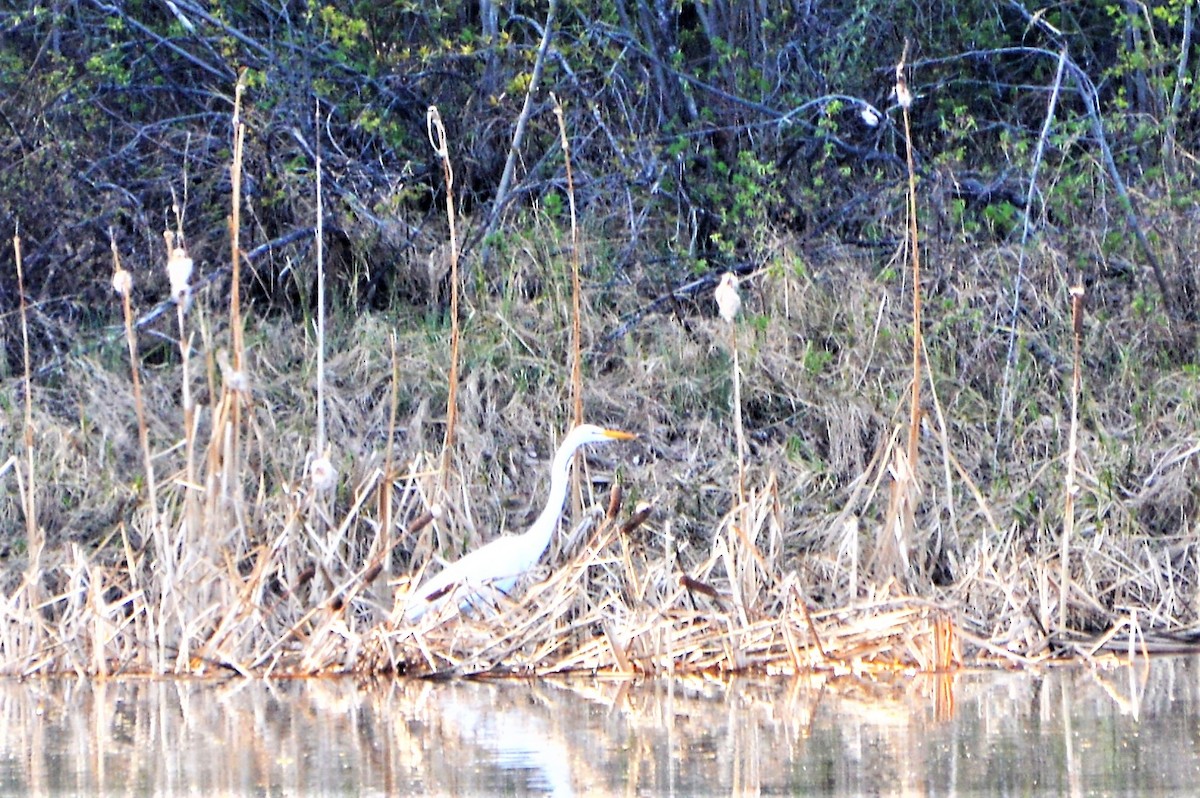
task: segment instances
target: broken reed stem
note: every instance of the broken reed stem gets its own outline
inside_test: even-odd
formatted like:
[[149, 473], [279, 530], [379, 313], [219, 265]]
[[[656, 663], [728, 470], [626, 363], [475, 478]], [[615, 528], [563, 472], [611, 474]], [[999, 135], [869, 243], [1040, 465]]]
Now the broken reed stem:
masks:
[[906, 40], [900, 62], [896, 68], [896, 95], [903, 115], [908, 177], [908, 214], [911, 254], [912, 278], [912, 378], [910, 424], [907, 454], [911, 468], [915, 476], [917, 465], [920, 419], [921, 356], [922, 348], [920, 266], [915, 167], [909, 113], [913, 97], [907, 86], [904, 74], [909, 44]]
[[[562, 105], [556, 96], [551, 92], [551, 98], [554, 105], [554, 114], [558, 124], [561, 145], [563, 150], [571, 228], [572, 318], [570, 386], [572, 397], [573, 427], [583, 423], [582, 375], [581, 356], [581, 287], [579, 242], [570, 148]], [[571, 472], [571, 490], [573, 517], [579, 518], [582, 510], [583, 453], [577, 452], [575, 456], [575, 467]]]
[[187, 331], [186, 320], [192, 298], [191, 279], [195, 263], [187, 254], [183, 232], [187, 193], [187, 146], [185, 146], [183, 183], [184, 205], [179, 204], [174, 188], [171, 189], [172, 207], [176, 222], [176, 230], [165, 229], [163, 234], [166, 251], [166, 269], [172, 297], [177, 308], [178, 343], [181, 359], [181, 399], [182, 403], [185, 452], [184, 501], [183, 522], [180, 526], [181, 539], [176, 547], [178, 551], [186, 550], [201, 525], [197, 503], [195, 461], [195, 404], [191, 393], [190, 350], [191, 339]]
[[1060, 627], [1065, 630], [1067, 626], [1067, 599], [1070, 582], [1070, 546], [1074, 525], [1074, 502], [1078, 487], [1076, 483], [1076, 468], [1078, 432], [1078, 403], [1081, 390], [1081, 349], [1084, 288], [1081, 284], [1070, 288], [1073, 331], [1073, 373], [1071, 397], [1071, 409], [1067, 455], [1063, 529], [1060, 554], [1060, 575], [1058, 616]]
[[36, 482], [34, 448], [34, 429], [32, 415], [32, 396], [31, 363], [23, 269], [19, 234], [13, 237], [14, 254], [18, 283], [18, 297], [20, 313], [23, 348], [24, 427], [24, 442], [27, 478], [21, 495], [26, 523], [26, 539], [29, 556], [26, 584], [30, 610], [40, 603], [37, 587], [40, 583], [41, 557], [44, 546], [44, 537], [37, 521], [36, 500]]
[[454, 175], [448, 151], [446, 132], [437, 107], [432, 105], [427, 108], [427, 132], [430, 143], [442, 164], [445, 182], [447, 215], [450, 243], [451, 272], [450, 277], [450, 313], [451, 331], [450, 354], [451, 360], [448, 387], [446, 422], [442, 461], [442, 489], [446, 492], [451, 468], [455, 427], [457, 420], [457, 402], [459, 347], [459, 295], [458, 256], [453, 187]]

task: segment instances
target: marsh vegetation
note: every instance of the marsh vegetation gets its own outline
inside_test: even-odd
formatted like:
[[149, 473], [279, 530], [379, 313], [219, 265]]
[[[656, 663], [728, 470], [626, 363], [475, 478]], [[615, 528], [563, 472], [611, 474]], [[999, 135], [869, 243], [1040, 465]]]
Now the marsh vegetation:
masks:
[[[2, 13], [0, 220], [10, 231], [0, 282], [0, 516], [3, 563], [0, 669], [7, 673], [519, 673], [944, 669], [966, 661], [1016, 663], [1189, 648], [1198, 622], [1195, 241], [1193, 5], [1031, 11], [1019, 3], [787, 5], [771, 16], [756, 2], [611, 4], [593, 8], [449, 3], [437, 8], [245, 4], [214, 11], [183, 0], [168, 6], [91, 2]], [[538, 566], [493, 613], [416, 625], [404, 621], [404, 597], [423, 574], [506, 531], [522, 531], [544, 498], [547, 456], [580, 419], [637, 432], [639, 439], [579, 461], [563, 528]], [[714, 293], [727, 273], [739, 304], [718, 308]]]

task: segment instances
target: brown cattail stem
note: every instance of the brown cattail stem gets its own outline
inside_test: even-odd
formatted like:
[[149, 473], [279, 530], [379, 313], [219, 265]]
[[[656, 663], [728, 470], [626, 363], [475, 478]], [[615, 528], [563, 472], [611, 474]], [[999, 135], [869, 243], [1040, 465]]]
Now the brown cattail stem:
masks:
[[1064, 505], [1064, 516], [1060, 555], [1060, 574], [1058, 618], [1060, 627], [1065, 629], [1067, 625], [1067, 600], [1070, 583], [1070, 548], [1074, 525], [1074, 503], [1078, 488], [1076, 481], [1076, 468], [1078, 433], [1078, 404], [1081, 391], [1081, 351], [1085, 288], [1081, 285], [1074, 285], [1070, 290], [1072, 313], [1073, 345], [1073, 373], [1071, 397], [1071, 410], [1068, 443]]

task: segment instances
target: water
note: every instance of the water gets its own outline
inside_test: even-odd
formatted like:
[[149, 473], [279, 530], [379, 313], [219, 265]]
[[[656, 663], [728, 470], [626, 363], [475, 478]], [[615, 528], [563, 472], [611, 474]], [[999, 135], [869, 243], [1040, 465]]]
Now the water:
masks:
[[973, 673], [947, 677], [873, 676], [721, 681], [696, 677], [638, 683], [607, 680], [445, 683], [386, 681], [364, 684], [346, 680], [245, 681], [0, 682], [0, 794], [517, 795], [668, 795], [786, 793], [913, 795], [989, 794], [1120, 795], [1196, 791], [1200, 784], [1200, 659], [1162, 659], [1149, 666], [1057, 669], [1036, 673]]

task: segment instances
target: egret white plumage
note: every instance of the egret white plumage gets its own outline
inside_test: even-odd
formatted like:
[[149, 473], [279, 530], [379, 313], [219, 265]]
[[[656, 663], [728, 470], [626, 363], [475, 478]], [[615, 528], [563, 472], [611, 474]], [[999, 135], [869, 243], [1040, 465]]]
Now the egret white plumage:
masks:
[[510, 591], [518, 578], [534, 566], [547, 547], [561, 517], [567, 493], [569, 471], [575, 452], [585, 445], [632, 439], [637, 435], [587, 424], [574, 428], [562, 442], [551, 464], [551, 482], [546, 506], [524, 534], [500, 537], [467, 554], [426, 581], [408, 597], [405, 617], [408, 622], [418, 621], [427, 611], [439, 609], [449, 601], [455, 601], [460, 609], [491, 606], [500, 595]]

